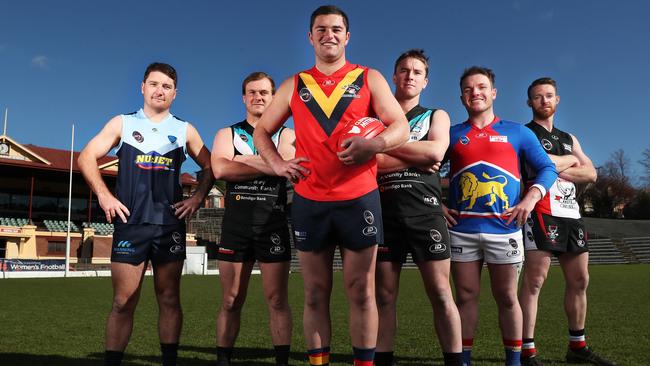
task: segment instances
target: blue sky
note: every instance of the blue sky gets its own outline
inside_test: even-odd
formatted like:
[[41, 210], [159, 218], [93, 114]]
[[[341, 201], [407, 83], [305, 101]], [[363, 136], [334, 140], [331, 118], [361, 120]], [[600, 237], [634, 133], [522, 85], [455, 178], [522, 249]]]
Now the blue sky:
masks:
[[[136, 110], [143, 104], [139, 86], [145, 66], [154, 60], [172, 63], [179, 73], [179, 93], [171, 112], [195, 124], [209, 148], [216, 130], [244, 118], [240, 91], [242, 79], [251, 71], [264, 70], [280, 82], [297, 71], [313, 66], [313, 52], [307, 38], [309, 15], [322, 2], [308, 1], [248, 1], [244, 2], [196, 1], [73, 1], [25, 0], [3, 2], [0, 6], [0, 108], [9, 107], [8, 135], [20, 142], [58, 148], [69, 148], [71, 123], [76, 125], [75, 149], [80, 150], [111, 116]], [[459, 98], [458, 78], [464, 68], [477, 63], [495, 70], [498, 95], [495, 105], [496, 114], [505, 119], [526, 122], [530, 120], [530, 110], [525, 103], [527, 85], [538, 76], [551, 76], [557, 80], [561, 99], [555, 125], [576, 135], [596, 166], [605, 162], [612, 151], [622, 147], [633, 162], [632, 168], [640, 174], [638, 163], [642, 150], [649, 148], [650, 124], [644, 108], [650, 105], [650, 46], [648, 25], [649, 3], [645, 1], [503, 1], [473, 0], [465, 1], [332, 1], [349, 13], [351, 38], [347, 51], [348, 60], [378, 69], [390, 81], [394, 59], [408, 48], [424, 48], [431, 59], [430, 83], [422, 97], [423, 105], [447, 109], [454, 124], [467, 119]]]

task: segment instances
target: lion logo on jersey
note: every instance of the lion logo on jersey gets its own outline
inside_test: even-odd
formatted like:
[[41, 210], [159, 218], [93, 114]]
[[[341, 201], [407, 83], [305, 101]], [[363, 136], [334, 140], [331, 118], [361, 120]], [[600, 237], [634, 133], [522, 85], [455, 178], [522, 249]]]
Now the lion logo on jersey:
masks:
[[[460, 178], [460, 186], [462, 193], [461, 203], [462, 202], [469, 200], [468, 210], [473, 208], [477, 199], [485, 196], [489, 196], [490, 201], [485, 204], [487, 206], [492, 206], [496, 201], [497, 196], [503, 203], [503, 209], [509, 209], [509, 200], [504, 191], [504, 187], [508, 184], [508, 179], [503, 175], [499, 175], [491, 177], [485, 172], [482, 173], [482, 177], [489, 180], [485, 182], [479, 181], [477, 177], [471, 172], [463, 172]], [[503, 179], [503, 182], [497, 181], [497, 179]]]

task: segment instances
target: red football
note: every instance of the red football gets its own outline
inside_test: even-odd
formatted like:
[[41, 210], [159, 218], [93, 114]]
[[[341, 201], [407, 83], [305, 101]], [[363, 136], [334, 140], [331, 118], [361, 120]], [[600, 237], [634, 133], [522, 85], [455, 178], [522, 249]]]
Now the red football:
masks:
[[341, 151], [345, 149], [341, 145], [344, 140], [354, 136], [359, 136], [370, 139], [376, 136], [385, 130], [384, 124], [378, 119], [371, 117], [363, 117], [355, 121], [349, 122], [341, 131], [337, 140], [337, 147], [336, 151]]

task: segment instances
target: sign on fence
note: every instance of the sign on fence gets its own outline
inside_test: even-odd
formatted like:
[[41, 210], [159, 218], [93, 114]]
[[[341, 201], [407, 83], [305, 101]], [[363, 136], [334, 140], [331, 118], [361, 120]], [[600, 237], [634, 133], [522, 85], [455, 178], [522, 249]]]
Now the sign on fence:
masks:
[[3, 272], [37, 271], [65, 271], [65, 260], [52, 259], [50, 260], [38, 260], [16, 259], [0, 259], [0, 267]]

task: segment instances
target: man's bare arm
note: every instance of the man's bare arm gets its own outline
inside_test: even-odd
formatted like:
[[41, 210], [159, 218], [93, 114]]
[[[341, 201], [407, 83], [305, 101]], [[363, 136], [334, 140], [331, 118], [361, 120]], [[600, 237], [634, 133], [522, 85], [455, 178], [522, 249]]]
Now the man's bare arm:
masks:
[[254, 166], [252, 162], [250, 164], [244, 160], [243, 155], [235, 156], [232, 141], [232, 133], [230, 128], [223, 128], [216, 133], [213, 144], [211, 158], [211, 164], [214, 177], [217, 179], [234, 182], [239, 182], [254, 179], [272, 172], [272, 171], [263, 171]]
[[578, 140], [575, 136], [571, 135], [573, 140], [572, 156], [578, 159], [579, 165], [571, 167], [559, 173], [559, 177], [575, 183], [586, 183], [595, 182], [597, 179], [597, 172], [590, 158], [584, 153]]
[[432, 165], [443, 160], [446, 151], [449, 144], [449, 139], [450, 119], [447, 113], [443, 110], [437, 110], [431, 117], [431, 124], [426, 141], [415, 141], [407, 143], [397, 149], [391, 150], [388, 154], [398, 158], [415, 166]]

